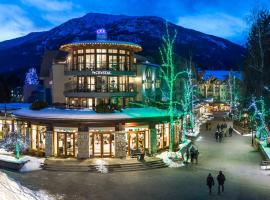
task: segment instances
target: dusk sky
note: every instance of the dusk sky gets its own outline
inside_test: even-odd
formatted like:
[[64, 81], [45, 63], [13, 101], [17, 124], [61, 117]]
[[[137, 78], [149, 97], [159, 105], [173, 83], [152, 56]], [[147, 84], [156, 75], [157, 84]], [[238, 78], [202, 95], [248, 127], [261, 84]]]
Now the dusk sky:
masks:
[[41, 31], [50, 29], [72, 18], [83, 16], [87, 13], [92, 12], [114, 14], [122, 14], [135, 16], [152, 15], [162, 17], [176, 24], [210, 34], [225, 38], [237, 43], [244, 44], [247, 32], [246, 17], [252, 8], [260, 6], [270, 8], [270, 0], [264, 0], [259, 1], [251, 0], [164, 0], [83, 0], [4, 0], [0, 0], [0, 41], [19, 37], [35, 31]]

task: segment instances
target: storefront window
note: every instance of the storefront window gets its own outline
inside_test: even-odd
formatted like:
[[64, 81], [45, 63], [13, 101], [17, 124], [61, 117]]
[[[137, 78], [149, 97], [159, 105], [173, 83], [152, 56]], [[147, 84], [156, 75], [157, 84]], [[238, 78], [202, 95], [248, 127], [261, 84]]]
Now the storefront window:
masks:
[[158, 149], [160, 149], [165, 148], [169, 146], [169, 124], [157, 124], [155, 128], [156, 128], [157, 134], [157, 145]]
[[78, 56], [78, 70], [81, 70], [79, 71], [83, 70], [84, 66], [84, 56]]
[[118, 84], [117, 77], [110, 76], [109, 79], [109, 91], [112, 92], [118, 91]]
[[97, 54], [97, 69], [106, 69], [107, 67], [107, 62], [106, 64], [107, 60], [107, 55], [105, 54]]

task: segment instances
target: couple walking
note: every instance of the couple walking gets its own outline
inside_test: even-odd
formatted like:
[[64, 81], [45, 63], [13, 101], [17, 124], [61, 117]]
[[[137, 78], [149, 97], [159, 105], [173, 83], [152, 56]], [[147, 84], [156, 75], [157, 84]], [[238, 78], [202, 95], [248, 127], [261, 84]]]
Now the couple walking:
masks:
[[[221, 172], [223, 171], [219, 171], [219, 173], [217, 177], [218, 187], [218, 193], [220, 196], [221, 189], [223, 193], [224, 191], [224, 184], [226, 179], [223, 173]], [[212, 186], [214, 186], [214, 179], [212, 175], [211, 174], [210, 172], [209, 174], [206, 181], [206, 185], [208, 186], [209, 190], [209, 195], [213, 194], [212, 193]]]

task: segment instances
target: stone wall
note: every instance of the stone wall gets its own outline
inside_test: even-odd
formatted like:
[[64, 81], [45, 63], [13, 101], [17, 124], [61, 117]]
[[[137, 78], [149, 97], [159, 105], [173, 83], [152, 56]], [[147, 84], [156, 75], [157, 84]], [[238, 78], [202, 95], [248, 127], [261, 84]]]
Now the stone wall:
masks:
[[78, 147], [78, 153], [77, 158], [81, 159], [85, 159], [89, 158], [90, 153], [89, 146], [89, 133], [88, 131], [86, 132], [79, 132], [78, 135], [78, 141], [77, 139]]
[[48, 157], [53, 155], [53, 131], [46, 131], [45, 142], [45, 156]]
[[150, 129], [150, 143], [149, 154], [152, 155], [156, 153], [157, 153], [157, 137], [156, 130], [157, 129], [154, 128]]
[[125, 158], [126, 156], [126, 136], [125, 138], [126, 133], [124, 132], [116, 132], [115, 135], [115, 157], [118, 158]]

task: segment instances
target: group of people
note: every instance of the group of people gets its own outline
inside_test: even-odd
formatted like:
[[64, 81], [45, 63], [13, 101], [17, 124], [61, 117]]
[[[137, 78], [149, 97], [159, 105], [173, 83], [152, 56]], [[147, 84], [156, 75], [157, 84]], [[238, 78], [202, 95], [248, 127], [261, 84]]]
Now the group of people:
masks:
[[198, 148], [193, 145], [189, 148], [187, 148], [186, 153], [186, 159], [185, 163], [189, 164], [188, 163], [190, 157], [191, 164], [192, 163], [193, 163], [195, 159], [197, 165], [198, 163], [198, 159], [199, 153]]
[[229, 136], [231, 137], [233, 132], [233, 129], [230, 125], [229, 129], [227, 129], [227, 125], [226, 123], [222, 123], [221, 126], [218, 122], [217, 127], [215, 134], [216, 142], [222, 142], [222, 141], [224, 134], [226, 138], [227, 136], [227, 132], [229, 132]]
[[[218, 194], [222, 193], [221, 192], [221, 191], [224, 192], [224, 184], [226, 179], [224, 173], [223, 175], [222, 171], [219, 171], [219, 173], [217, 177], [218, 187]], [[213, 194], [212, 193], [212, 188], [214, 185], [214, 179], [212, 175], [211, 174], [210, 172], [209, 175], [207, 176], [206, 183], [207, 187], [208, 185], [209, 191], [209, 195]]]

